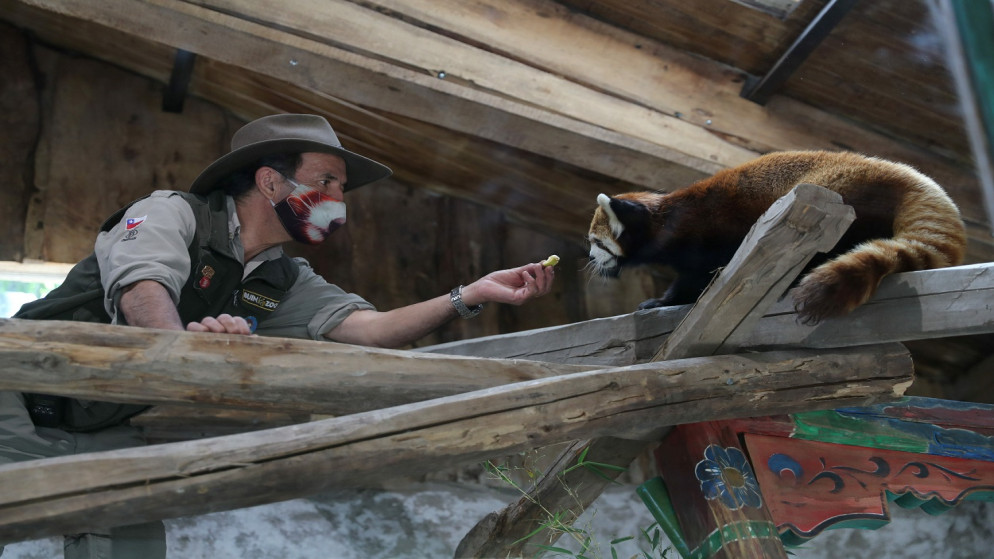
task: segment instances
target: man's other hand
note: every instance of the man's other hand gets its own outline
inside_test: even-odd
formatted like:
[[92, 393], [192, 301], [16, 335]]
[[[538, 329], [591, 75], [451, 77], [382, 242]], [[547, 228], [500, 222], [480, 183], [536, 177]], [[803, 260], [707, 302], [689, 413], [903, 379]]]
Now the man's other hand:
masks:
[[232, 316], [228, 314], [222, 314], [216, 317], [206, 317], [197, 322], [190, 322], [186, 327], [186, 331], [197, 332], [207, 332], [249, 335], [253, 333], [249, 324], [244, 318]]

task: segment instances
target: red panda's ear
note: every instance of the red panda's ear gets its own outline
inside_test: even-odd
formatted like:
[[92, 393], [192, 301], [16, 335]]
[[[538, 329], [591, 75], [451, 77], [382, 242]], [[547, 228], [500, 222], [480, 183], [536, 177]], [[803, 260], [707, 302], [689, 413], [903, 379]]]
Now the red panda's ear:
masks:
[[622, 223], [629, 226], [638, 223], [644, 223], [649, 217], [650, 211], [645, 205], [631, 200], [616, 198], [610, 198], [610, 206], [613, 212]]

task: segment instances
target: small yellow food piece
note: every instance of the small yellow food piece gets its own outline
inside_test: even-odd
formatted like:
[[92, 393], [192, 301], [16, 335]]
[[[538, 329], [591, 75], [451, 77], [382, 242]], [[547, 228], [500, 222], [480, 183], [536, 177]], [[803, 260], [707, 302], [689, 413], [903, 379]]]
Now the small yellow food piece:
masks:
[[551, 267], [556, 265], [559, 263], [560, 259], [558, 255], [553, 254], [545, 260], [541, 262], [541, 265], [545, 267]]

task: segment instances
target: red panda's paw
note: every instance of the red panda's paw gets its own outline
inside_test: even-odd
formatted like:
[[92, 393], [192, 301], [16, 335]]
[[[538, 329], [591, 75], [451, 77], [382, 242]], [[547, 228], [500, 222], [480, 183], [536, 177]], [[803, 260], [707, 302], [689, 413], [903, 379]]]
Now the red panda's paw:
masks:
[[795, 309], [801, 322], [805, 324], [816, 324], [825, 319], [846, 315], [871, 297], [877, 281], [869, 275], [851, 267], [843, 266], [838, 263], [828, 263], [817, 268], [803, 278], [794, 294]]
[[668, 306], [672, 305], [666, 297], [657, 298], [649, 299], [644, 301], [638, 305], [638, 310], [644, 310]]

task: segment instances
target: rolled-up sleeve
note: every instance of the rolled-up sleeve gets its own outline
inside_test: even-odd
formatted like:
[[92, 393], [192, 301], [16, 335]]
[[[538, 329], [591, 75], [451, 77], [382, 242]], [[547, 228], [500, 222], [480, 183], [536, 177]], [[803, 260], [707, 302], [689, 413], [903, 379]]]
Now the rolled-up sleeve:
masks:
[[155, 281], [165, 287], [174, 303], [178, 304], [181, 291], [190, 273], [189, 245], [195, 236], [196, 228], [195, 218], [191, 206], [180, 196], [170, 191], [156, 191], [146, 198], [137, 202], [128, 208], [120, 222], [110, 230], [99, 234], [94, 245], [105, 295], [105, 308], [116, 324], [118, 322], [117, 311], [122, 289], [139, 281], [148, 280]]
[[359, 296], [345, 291], [317, 274], [303, 258], [294, 258], [300, 270], [297, 280], [281, 302], [276, 310], [259, 325], [258, 334], [268, 336], [324, 340], [324, 335], [336, 327], [356, 310], [375, 310], [374, 306]]

